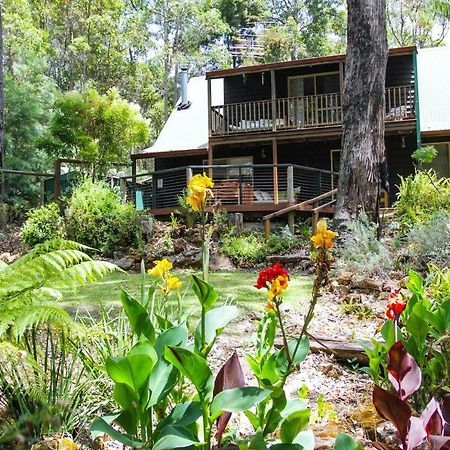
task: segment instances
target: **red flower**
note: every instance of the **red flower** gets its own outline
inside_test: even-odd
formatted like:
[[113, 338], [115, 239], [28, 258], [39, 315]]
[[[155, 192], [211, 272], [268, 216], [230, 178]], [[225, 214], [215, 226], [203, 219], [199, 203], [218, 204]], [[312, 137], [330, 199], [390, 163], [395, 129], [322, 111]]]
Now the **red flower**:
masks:
[[272, 282], [279, 277], [282, 277], [289, 280], [289, 276], [286, 270], [282, 268], [279, 261], [272, 266], [265, 269], [260, 272], [256, 283], [255, 287], [259, 289], [264, 288], [269, 288]]
[[393, 291], [390, 295], [389, 303], [388, 304], [386, 314], [387, 317], [392, 320], [397, 320], [406, 307], [406, 303], [403, 298], [399, 291]]

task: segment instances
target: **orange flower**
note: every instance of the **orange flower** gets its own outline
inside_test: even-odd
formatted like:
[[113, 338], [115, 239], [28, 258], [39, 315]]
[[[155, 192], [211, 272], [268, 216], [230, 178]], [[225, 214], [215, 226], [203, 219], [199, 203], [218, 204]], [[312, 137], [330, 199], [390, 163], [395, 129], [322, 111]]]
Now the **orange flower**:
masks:
[[324, 218], [318, 221], [316, 229], [316, 233], [311, 239], [315, 248], [320, 248], [331, 249], [334, 245], [333, 239], [339, 234], [327, 229], [327, 223]]
[[[288, 286], [289, 276], [286, 270], [282, 268], [279, 261], [272, 266], [265, 269], [260, 272], [255, 287], [259, 289], [263, 288], [267, 288], [268, 290], [269, 305], [273, 303], [272, 301], [286, 290]], [[267, 304], [266, 307], [267, 310]]]

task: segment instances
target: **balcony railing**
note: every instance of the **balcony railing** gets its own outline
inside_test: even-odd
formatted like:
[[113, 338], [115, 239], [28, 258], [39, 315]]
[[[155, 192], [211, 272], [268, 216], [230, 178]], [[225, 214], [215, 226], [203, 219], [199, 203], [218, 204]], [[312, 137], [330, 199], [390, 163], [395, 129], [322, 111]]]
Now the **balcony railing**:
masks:
[[[212, 136], [224, 136], [242, 133], [273, 131], [342, 125], [342, 102], [340, 93], [330, 93], [317, 95], [281, 98], [273, 101], [269, 99], [250, 102], [235, 103], [211, 107], [211, 130]], [[386, 88], [386, 121], [396, 121], [414, 118], [414, 85], [405, 85]]]
[[134, 184], [132, 177], [123, 177], [122, 182], [124, 196], [129, 200], [138, 198], [144, 209], [158, 210], [179, 208], [179, 197], [182, 196], [189, 180], [194, 174], [206, 172], [211, 175], [215, 184], [213, 191], [214, 195], [211, 205], [227, 207], [232, 206], [236, 211], [241, 206], [245, 206], [248, 211], [253, 207], [258, 210], [275, 205], [284, 206], [305, 201], [336, 188], [338, 173], [291, 164], [262, 164], [260, 165], [231, 165], [189, 166], [138, 175]]

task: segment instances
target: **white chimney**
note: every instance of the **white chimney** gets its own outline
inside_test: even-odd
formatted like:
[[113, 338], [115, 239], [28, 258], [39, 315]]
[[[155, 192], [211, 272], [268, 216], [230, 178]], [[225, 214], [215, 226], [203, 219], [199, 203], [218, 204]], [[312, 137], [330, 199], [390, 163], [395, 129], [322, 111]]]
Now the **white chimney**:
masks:
[[177, 108], [178, 110], [187, 109], [190, 105], [191, 104], [188, 100], [188, 67], [183, 65], [180, 69], [180, 79], [181, 97], [181, 101]]

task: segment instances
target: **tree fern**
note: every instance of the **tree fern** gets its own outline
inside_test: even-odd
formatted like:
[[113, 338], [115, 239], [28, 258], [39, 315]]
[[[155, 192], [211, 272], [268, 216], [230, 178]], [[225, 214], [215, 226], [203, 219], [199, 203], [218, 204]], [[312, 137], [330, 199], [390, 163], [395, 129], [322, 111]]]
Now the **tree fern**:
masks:
[[38, 245], [25, 255], [10, 265], [0, 265], [0, 336], [9, 331], [19, 339], [28, 328], [49, 321], [74, 328], [75, 324], [67, 312], [56, 304], [62, 297], [60, 289], [94, 282], [102, 278], [107, 274], [118, 269], [115, 265], [104, 261], [92, 260], [86, 253], [87, 247], [72, 241], [57, 239]]

